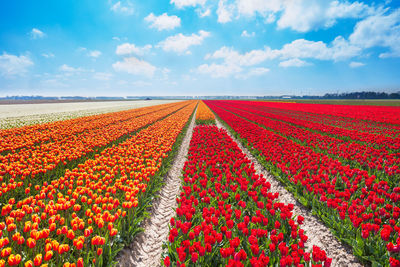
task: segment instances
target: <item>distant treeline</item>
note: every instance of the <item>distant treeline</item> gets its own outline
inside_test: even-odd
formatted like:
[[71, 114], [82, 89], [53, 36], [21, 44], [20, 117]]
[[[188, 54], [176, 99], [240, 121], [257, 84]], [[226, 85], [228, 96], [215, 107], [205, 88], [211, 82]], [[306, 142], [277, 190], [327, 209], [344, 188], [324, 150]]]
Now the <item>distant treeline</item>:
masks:
[[400, 99], [400, 92], [393, 93], [377, 92], [373, 92], [371, 91], [369, 92], [364, 91], [362, 92], [343, 93], [339, 94], [326, 94], [320, 98], [324, 99]]

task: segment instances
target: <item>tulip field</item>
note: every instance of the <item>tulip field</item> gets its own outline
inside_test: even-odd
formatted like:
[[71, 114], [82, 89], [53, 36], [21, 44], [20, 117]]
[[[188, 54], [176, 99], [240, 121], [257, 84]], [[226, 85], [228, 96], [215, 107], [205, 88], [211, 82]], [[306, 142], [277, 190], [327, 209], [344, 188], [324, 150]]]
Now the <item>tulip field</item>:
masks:
[[[322, 244], [314, 244], [313, 231], [306, 227], [307, 221], [296, 209], [297, 205], [304, 207], [331, 233], [359, 260], [355, 266], [383, 266], [400, 267], [400, 107], [335, 105], [231, 100], [190, 100], [115, 110], [83, 115], [73, 115], [38, 123], [20, 123], [18, 127], [5, 127], [0, 130], [0, 266], [144, 266], [140, 258], [120, 261], [122, 250], [136, 249], [139, 235], [147, 229], [153, 231], [140, 238], [154, 238], [141, 253], [142, 258], [155, 246], [160, 247], [155, 265], [172, 266], [335, 266], [336, 255]], [[297, 201], [284, 203], [268, 179], [278, 180]], [[254, 165], [260, 163], [272, 177], [265, 177]], [[155, 216], [153, 207], [160, 208], [150, 228], [148, 220]], [[156, 233], [158, 228], [165, 228], [165, 236]], [[169, 183], [177, 190], [164, 190]], [[181, 162], [176, 172], [171, 171], [177, 163]]]
[[197, 126], [193, 135], [189, 152], [189, 156], [184, 168], [182, 191], [178, 200], [177, 216], [170, 219], [171, 228], [169, 236], [168, 254], [164, 260], [164, 264], [168, 266], [173, 262], [179, 266], [185, 263], [201, 266], [242, 266], [250, 264], [254, 266], [306, 266], [303, 264], [321, 264], [330, 265], [331, 259], [327, 257], [326, 252], [315, 246], [311, 252], [304, 252], [304, 243], [309, 239], [300, 227], [303, 219], [300, 215], [295, 220], [292, 213], [293, 204], [286, 205], [275, 200], [278, 194], [269, 191], [270, 184], [257, 175], [251, 163], [224, 130], [220, 130], [215, 126]]
[[30, 126], [2, 131], [1, 177], [2, 182], [1, 201], [0, 241], [1, 253], [0, 266], [40, 266], [45, 263], [51, 266], [82, 266], [87, 265], [106, 266], [111, 265], [116, 254], [124, 244], [129, 244], [134, 236], [140, 229], [139, 225], [146, 215], [146, 208], [160, 184], [160, 180], [168, 165], [168, 156], [174, 153], [179, 142], [180, 136], [196, 106], [195, 100], [125, 111], [41, 125]]
[[264, 166], [292, 192], [296, 199], [305, 206], [311, 208], [318, 218], [328, 226], [341, 241], [351, 246], [355, 255], [364, 263], [376, 266], [400, 266], [400, 225], [399, 221], [400, 211], [400, 109], [395, 107], [345, 106], [239, 101], [204, 101], [215, 113], [253, 153]]

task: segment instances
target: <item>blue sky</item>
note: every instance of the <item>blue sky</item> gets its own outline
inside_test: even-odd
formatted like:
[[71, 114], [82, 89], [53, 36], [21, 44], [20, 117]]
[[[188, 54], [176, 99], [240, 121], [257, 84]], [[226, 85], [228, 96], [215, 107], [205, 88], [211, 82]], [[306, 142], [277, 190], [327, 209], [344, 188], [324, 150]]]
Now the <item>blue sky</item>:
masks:
[[174, 0], [167, 1], [107, 0], [68, 1], [64, 0], [23, 1], [15, 0], [0, 2], [0, 96], [13, 95], [43, 95], [52, 96], [71, 95], [94, 96], [171, 95], [249, 95], [318, 94], [367, 90], [397, 91], [400, 87], [400, 1], [292, 0]]

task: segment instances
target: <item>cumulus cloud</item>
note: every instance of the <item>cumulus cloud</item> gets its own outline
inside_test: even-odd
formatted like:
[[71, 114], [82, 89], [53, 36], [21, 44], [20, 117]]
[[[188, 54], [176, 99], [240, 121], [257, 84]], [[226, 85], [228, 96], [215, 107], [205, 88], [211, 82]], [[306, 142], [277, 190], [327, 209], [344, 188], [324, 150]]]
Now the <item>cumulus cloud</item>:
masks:
[[297, 58], [293, 58], [285, 61], [280, 62], [279, 65], [281, 67], [298, 67], [307, 66], [311, 65], [311, 64], [305, 61], [301, 60]]
[[247, 30], [244, 30], [241, 35], [243, 37], [254, 37], [255, 36], [255, 32], [250, 32], [252, 33], [247, 32]]
[[350, 36], [349, 39], [351, 43], [360, 47], [365, 48], [369, 48], [377, 46], [380, 47], [389, 48], [389, 52], [384, 53], [380, 54], [380, 58], [391, 57], [400, 57], [400, 9], [396, 9], [391, 13], [387, 14], [383, 13], [374, 15], [364, 19], [356, 24], [354, 31]]
[[0, 55], [0, 71], [1, 75], [6, 77], [10, 77], [18, 75], [22, 75], [26, 73], [27, 72], [29, 67], [35, 65], [29, 57], [23, 55], [19, 56], [14, 55], [3, 52], [3, 55]]
[[143, 60], [138, 59], [134, 57], [128, 57], [123, 59], [123, 61], [118, 61], [112, 65], [115, 71], [122, 72], [126, 72], [130, 74], [136, 75], [140, 75], [148, 77], [152, 77], [153, 76], [155, 71], [156, 71], [156, 67], [147, 62]]
[[175, 6], [179, 8], [183, 8], [189, 6], [194, 7], [198, 5], [203, 6], [206, 2], [206, 0], [171, 0], [170, 3], [175, 5]]
[[312, 58], [322, 60], [333, 60], [335, 61], [342, 60], [357, 56], [363, 51], [358, 47], [353, 45], [343, 38], [344, 37], [339, 36], [334, 39], [334, 40], [329, 46], [325, 43], [321, 41], [311, 41], [303, 39], [298, 39], [288, 44], [285, 44], [282, 49], [277, 52], [279, 54], [284, 58]]
[[312, 0], [308, 1], [302, 0], [296, 1], [286, 1], [283, 7], [283, 12], [277, 23], [278, 28], [289, 28], [296, 31], [305, 32], [321, 28], [328, 28], [334, 25], [338, 19], [349, 18], [361, 18], [373, 13], [375, 10], [364, 3], [356, 2], [351, 3], [346, 1], [344, 2], [336, 1], [324, 1]]
[[226, 4], [226, 0], [219, 0], [217, 12], [218, 20], [219, 23], [226, 23], [231, 21], [232, 19], [233, 14], [235, 6], [231, 4]]
[[268, 59], [273, 59], [278, 56], [277, 51], [272, 50], [268, 47], [265, 47], [265, 49], [259, 50], [252, 50], [243, 54], [241, 54], [232, 48], [227, 47], [223, 47], [211, 54], [206, 55], [205, 59], [223, 59], [225, 63], [238, 65], [241, 66], [250, 66], [258, 64]]
[[349, 63], [349, 66], [352, 68], [356, 68], [360, 67], [365, 66], [365, 64], [361, 62], [357, 62], [353, 61]]
[[[239, 18], [242, 16], [248, 17], [259, 16], [264, 17], [266, 23], [271, 23], [277, 20], [277, 25], [279, 29], [288, 28], [300, 32], [306, 32], [322, 28], [328, 28], [334, 25], [338, 19], [351, 18], [363, 18], [376, 13], [380, 10], [358, 1], [354, 2], [334, 0], [292, 0], [288, 1], [276, 0], [236, 0], [229, 10], [229, 19], [220, 21], [227, 22], [231, 17]], [[219, 5], [224, 6], [226, 0], [220, 0]]]
[[31, 39], [38, 39], [42, 38], [46, 36], [46, 34], [40, 30], [36, 28], [33, 28], [30, 32]]
[[118, 45], [116, 50], [116, 54], [119, 55], [130, 55], [134, 54], [138, 55], [142, 55], [149, 51], [152, 47], [151, 45], [146, 45], [142, 47], [138, 47], [134, 44], [128, 43], [123, 43], [125, 44]]
[[60, 71], [68, 73], [77, 73], [86, 71], [86, 70], [80, 67], [76, 68], [66, 65], [68, 64], [64, 64], [59, 67], [59, 69]]
[[134, 12], [133, 6], [131, 2], [129, 1], [127, 1], [123, 3], [120, 1], [117, 2], [111, 6], [110, 10], [114, 11], [114, 12], [126, 15], [132, 15]]
[[239, 15], [252, 16], [256, 15], [257, 14], [264, 16], [271, 13], [272, 12], [277, 12], [282, 10], [284, 1], [278, 0], [237, 0], [236, 3]]
[[89, 51], [88, 56], [93, 58], [97, 58], [102, 54], [101, 52], [97, 50], [92, 50], [94, 51]]
[[201, 10], [203, 9], [199, 8], [197, 9], [196, 10], [196, 11], [199, 17], [202, 18], [207, 17], [211, 15], [211, 10], [212, 9], [208, 8], [205, 10]]
[[213, 77], [226, 77], [233, 74], [241, 73], [235, 77], [249, 77], [255, 75], [246, 75], [246, 67], [254, 66], [262, 63], [268, 60], [281, 59], [279, 66], [284, 67], [298, 67], [312, 65], [303, 59], [309, 59], [339, 61], [345, 60], [359, 56], [363, 52], [361, 48], [353, 44], [341, 36], [337, 36], [332, 42], [328, 44], [321, 41], [311, 41], [303, 39], [298, 39], [284, 45], [279, 49], [272, 49], [266, 45], [263, 49], [255, 49], [247, 52], [241, 53], [230, 47], [222, 47], [214, 52], [206, 55], [204, 59], [222, 61], [222, 63], [203, 64], [197, 68], [198, 73], [209, 73]]
[[172, 36], [169, 37], [163, 41], [160, 42], [157, 47], [161, 47], [164, 51], [170, 51], [175, 52], [181, 54], [185, 53], [190, 55], [190, 51], [188, 49], [192, 46], [197, 45], [201, 45], [204, 39], [210, 36], [210, 33], [202, 30], [200, 30], [197, 35], [194, 33], [190, 35], [183, 35], [182, 33]]
[[152, 24], [150, 24], [150, 28], [155, 28], [159, 31], [166, 30], [170, 30], [180, 26], [181, 20], [180, 18], [175, 15], [169, 16], [168, 16], [166, 12], [159, 16], [156, 16], [152, 13], [150, 13], [144, 20]]

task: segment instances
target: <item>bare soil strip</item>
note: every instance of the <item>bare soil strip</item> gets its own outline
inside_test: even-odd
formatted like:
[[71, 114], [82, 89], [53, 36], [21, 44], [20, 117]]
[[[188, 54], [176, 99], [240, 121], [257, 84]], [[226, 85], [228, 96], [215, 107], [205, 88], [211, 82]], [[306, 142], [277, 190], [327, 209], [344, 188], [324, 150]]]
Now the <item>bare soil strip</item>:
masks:
[[309, 247], [315, 245], [326, 251], [327, 255], [332, 258], [332, 266], [354, 267], [362, 266], [352, 252], [351, 248], [341, 243], [322, 222], [300, 203], [296, 201], [292, 194], [285, 189], [283, 185], [270, 174], [249, 151], [249, 150], [240, 143], [224, 126], [217, 118], [216, 118], [217, 126], [226, 130], [233, 140], [237, 143], [240, 148], [254, 164], [257, 174], [262, 174], [265, 179], [271, 184], [271, 192], [279, 192], [279, 196], [278, 200], [286, 204], [293, 203], [294, 207], [293, 213], [297, 216], [300, 215], [304, 217], [304, 223], [300, 226], [306, 233], [309, 238], [305, 245]]
[[180, 190], [182, 172], [184, 164], [187, 158], [189, 147], [195, 123], [196, 114], [194, 114], [191, 121], [176, 157], [170, 170], [164, 180], [165, 184], [160, 191], [159, 196], [153, 205], [150, 213], [150, 217], [144, 222], [144, 231], [138, 235], [130, 246], [122, 250], [117, 258], [119, 266], [136, 266], [153, 267], [160, 266], [161, 261], [162, 247], [163, 242], [167, 240], [169, 230], [168, 226], [170, 218], [175, 215], [175, 210], [177, 206], [176, 198]]

